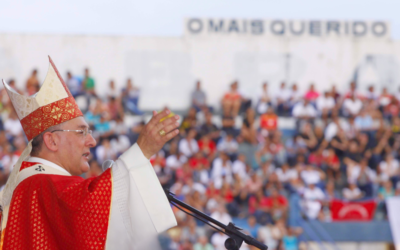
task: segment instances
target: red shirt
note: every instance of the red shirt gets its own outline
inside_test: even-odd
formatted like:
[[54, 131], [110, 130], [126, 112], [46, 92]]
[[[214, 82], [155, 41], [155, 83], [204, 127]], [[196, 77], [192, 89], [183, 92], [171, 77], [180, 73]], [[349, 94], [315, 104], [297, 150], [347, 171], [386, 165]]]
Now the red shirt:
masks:
[[267, 198], [266, 202], [266, 206], [269, 208], [271, 208], [275, 205], [274, 204], [281, 206], [287, 206], [288, 203], [285, 197], [281, 195], [279, 195], [279, 196], [275, 198], [271, 197]]
[[257, 202], [258, 203], [258, 206], [262, 208], [268, 208], [269, 206], [268, 207], [269, 202], [267, 197], [263, 197], [259, 203], [257, 201], [257, 200], [254, 196], [249, 199], [249, 212], [253, 215], [256, 210], [257, 206]]
[[260, 127], [267, 130], [276, 130], [277, 128], [277, 126], [278, 116], [274, 114], [262, 114], [260, 118]]
[[189, 160], [189, 164], [192, 169], [196, 169], [197, 168], [199, 164], [203, 164], [206, 168], [209, 167], [209, 163], [207, 159], [205, 158], [199, 158], [201, 159], [195, 158], [194, 157]]
[[198, 143], [199, 149], [202, 151], [209, 149], [207, 150], [211, 151], [207, 153], [210, 154], [211, 154], [215, 152], [216, 150], [216, 145], [214, 141], [210, 140], [209, 141], [205, 143], [203, 140], [199, 140]]

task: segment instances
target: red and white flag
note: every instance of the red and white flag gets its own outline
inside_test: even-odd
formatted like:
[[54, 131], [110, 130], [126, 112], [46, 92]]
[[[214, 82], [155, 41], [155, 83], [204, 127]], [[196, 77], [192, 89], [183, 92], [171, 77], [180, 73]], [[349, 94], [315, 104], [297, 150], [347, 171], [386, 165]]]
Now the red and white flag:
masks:
[[372, 200], [359, 202], [347, 202], [339, 200], [333, 200], [331, 204], [332, 220], [335, 221], [367, 221], [372, 220], [376, 207], [376, 202]]

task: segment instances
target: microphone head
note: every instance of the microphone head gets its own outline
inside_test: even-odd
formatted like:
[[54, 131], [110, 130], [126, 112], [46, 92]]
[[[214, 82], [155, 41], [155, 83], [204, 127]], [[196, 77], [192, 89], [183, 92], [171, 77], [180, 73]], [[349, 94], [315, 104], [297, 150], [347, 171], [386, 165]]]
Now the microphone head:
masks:
[[103, 162], [102, 167], [103, 172], [107, 170], [109, 168], [114, 164], [114, 161], [112, 160], [107, 160]]

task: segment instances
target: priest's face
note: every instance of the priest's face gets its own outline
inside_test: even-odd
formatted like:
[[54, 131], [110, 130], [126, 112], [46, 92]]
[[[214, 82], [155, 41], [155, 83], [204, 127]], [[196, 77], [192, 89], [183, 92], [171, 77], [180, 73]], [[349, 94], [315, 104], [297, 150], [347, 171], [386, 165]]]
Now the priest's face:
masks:
[[[90, 149], [96, 145], [96, 141], [89, 132], [86, 136], [82, 133], [78, 132], [64, 132], [59, 134], [62, 146], [59, 150], [59, 155], [60, 161], [64, 168], [72, 175], [81, 175], [89, 170], [89, 163]], [[63, 130], [88, 130], [89, 126], [86, 122], [83, 117], [78, 117], [64, 123], [62, 127]]]

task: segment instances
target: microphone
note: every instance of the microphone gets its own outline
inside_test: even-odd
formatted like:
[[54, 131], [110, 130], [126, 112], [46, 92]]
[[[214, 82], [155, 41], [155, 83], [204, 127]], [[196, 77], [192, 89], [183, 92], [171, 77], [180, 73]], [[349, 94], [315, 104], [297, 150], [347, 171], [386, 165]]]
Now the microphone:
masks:
[[112, 160], [107, 160], [103, 162], [102, 167], [103, 172], [107, 170], [109, 168], [114, 164], [114, 161]]

